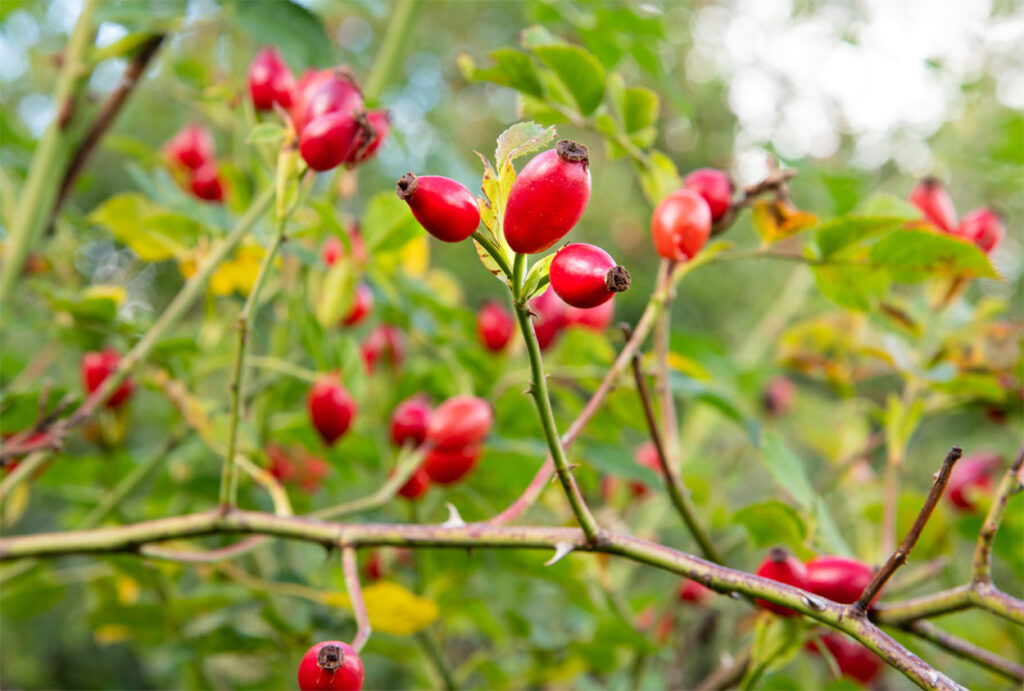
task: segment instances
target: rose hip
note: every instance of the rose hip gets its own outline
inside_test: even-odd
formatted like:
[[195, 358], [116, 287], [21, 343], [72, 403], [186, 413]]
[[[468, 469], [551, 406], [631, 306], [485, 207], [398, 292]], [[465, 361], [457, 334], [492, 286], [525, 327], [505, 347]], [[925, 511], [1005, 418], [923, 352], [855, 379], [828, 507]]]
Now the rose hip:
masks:
[[372, 328], [359, 348], [366, 368], [368, 372], [373, 372], [378, 362], [383, 362], [396, 370], [400, 368], [404, 360], [406, 345], [406, 340], [402, 331], [394, 326], [385, 324]]
[[340, 113], [355, 119], [364, 111], [364, 99], [353, 74], [346, 68], [334, 68], [304, 75], [297, 86], [295, 102], [292, 112], [293, 121], [297, 131], [301, 131], [304, 127], [318, 117], [330, 113]]
[[545, 350], [553, 344], [558, 336], [566, 325], [566, 305], [555, 293], [552, 289], [549, 288], [529, 302], [530, 309], [533, 314], [533, 326], [541, 350]]
[[957, 219], [954, 205], [948, 193], [943, 185], [938, 179], [928, 177], [924, 179], [917, 184], [908, 197], [908, 201], [922, 211], [926, 219], [946, 233], [955, 233], [957, 226]]
[[456, 449], [478, 444], [486, 438], [494, 421], [490, 405], [483, 399], [475, 396], [461, 395], [450, 398], [443, 403], [431, 414], [427, 430], [427, 440], [438, 448], [449, 449]]
[[550, 248], [569, 232], [581, 218], [590, 196], [591, 184], [588, 153], [586, 147], [570, 140], [562, 140], [557, 143], [556, 148], [537, 155], [525, 166], [511, 187], [503, 222], [505, 238], [511, 248], [518, 253], [534, 254]]
[[361, 659], [352, 647], [342, 641], [325, 641], [312, 646], [302, 657], [298, 669], [298, 684], [301, 691], [360, 691], [363, 687], [365, 672]]
[[432, 414], [432, 409], [428, 402], [421, 396], [414, 396], [398, 404], [392, 414], [390, 428], [391, 441], [396, 445], [400, 446], [410, 443], [415, 446], [422, 444], [427, 438], [428, 425]]
[[482, 344], [489, 350], [496, 352], [502, 351], [509, 343], [514, 333], [515, 323], [511, 315], [498, 303], [491, 301], [483, 306], [477, 315], [477, 333]]
[[[835, 633], [829, 633], [821, 636], [821, 640], [825, 647], [835, 660], [839, 669], [843, 676], [856, 680], [865, 685], [871, 684], [884, 670], [884, 666], [881, 660], [872, 652], [865, 647], [841, 634]], [[817, 654], [821, 652], [815, 642], [811, 641], [806, 645], [811, 651]]]
[[208, 129], [200, 125], [193, 124], [185, 127], [167, 142], [164, 149], [166, 157], [173, 163], [191, 169], [198, 168], [214, 161], [214, 144], [213, 137]]
[[567, 326], [576, 326], [595, 331], [603, 331], [609, 327], [613, 319], [614, 313], [614, 300], [610, 300], [594, 308], [582, 309], [566, 305], [564, 312], [564, 321]]
[[[797, 588], [806, 589], [808, 585], [807, 567], [783, 548], [773, 548], [760, 566], [756, 575], [783, 583]], [[788, 608], [760, 599], [756, 599], [757, 604], [781, 616], [798, 616], [797, 612]]]
[[712, 222], [716, 222], [725, 215], [731, 205], [733, 193], [733, 186], [728, 176], [720, 170], [708, 168], [700, 168], [687, 175], [684, 180], [684, 187], [697, 193], [705, 200], [711, 213]]
[[560, 298], [570, 306], [585, 309], [594, 308], [608, 301], [617, 293], [627, 290], [630, 284], [630, 273], [623, 267], [617, 265], [609, 254], [602, 249], [593, 245], [582, 243], [566, 245], [557, 252], [551, 264], [549, 272], [551, 287]]
[[[101, 352], [88, 352], [83, 355], [80, 364], [81, 375], [84, 388], [87, 394], [91, 394], [98, 390], [106, 379], [116, 371], [120, 362], [120, 355], [114, 349], [107, 349]], [[105, 402], [106, 408], [115, 409], [121, 407], [131, 397], [134, 386], [131, 379], [125, 378]]]
[[413, 473], [402, 487], [398, 490], [398, 494], [404, 498], [412, 500], [420, 497], [428, 490], [431, 483], [431, 478], [422, 466]]
[[293, 94], [296, 86], [294, 78], [287, 65], [274, 47], [268, 47], [261, 50], [251, 63], [248, 75], [248, 87], [254, 106], [259, 110], [271, 110], [275, 102], [287, 109], [291, 106]]
[[474, 469], [481, 456], [481, 450], [479, 446], [472, 445], [450, 449], [442, 448], [435, 448], [428, 452], [423, 465], [423, 469], [433, 482], [444, 485], [452, 484], [462, 479]]
[[374, 299], [373, 294], [369, 287], [361, 283], [356, 286], [352, 304], [348, 312], [342, 321], [343, 325], [348, 326], [354, 326], [362, 322], [371, 311], [374, 304]]
[[1006, 233], [1005, 226], [1000, 215], [987, 207], [982, 207], [965, 215], [961, 221], [958, 232], [959, 236], [974, 243], [984, 252], [989, 253], [1001, 243]]
[[307, 397], [307, 407], [312, 422], [326, 446], [333, 446], [349, 429], [357, 410], [357, 404], [336, 376], [329, 375], [320, 378], [309, 391]]
[[702, 249], [710, 234], [712, 219], [711, 212], [706, 201], [697, 193], [687, 189], [682, 189], [671, 194], [659, 204], [652, 215], [651, 224], [652, 237], [656, 251], [662, 257], [676, 261], [685, 261], [692, 258]]
[[857, 560], [838, 556], [822, 556], [807, 562], [807, 589], [816, 594], [842, 604], [851, 604], [857, 601], [864, 589], [873, 578], [873, 571], [871, 567]]
[[396, 194], [408, 204], [418, 222], [432, 235], [440, 240], [451, 243], [463, 241], [475, 232], [480, 222], [480, 212], [475, 198], [468, 188], [453, 180], [442, 176], [417, 176], [410, 172], [402, 176], [396, 184]]
[[389, 111], [382, 109], [378, 109], [365, 112], [365, 121], [362, 132], [365, 136], [350, 153], [345, 162], [351, 165], [356, 165], [372, 158], [383, 144], [387, 137], [390, 130], [390, 124]]
[[311, 120], [302, 128], [299, 138], [299, 148], [300, 154], [309, 167], [315, 171], [324, 171], [332, 169], [343, 162], [353, 149], [360, 128], [358, 120], [349, 114], [338, 112], [330, 112]]
[[986, 451], [970, 455], [960, 460], [954, 467], [951, 473], [947, 488], [946, 496], [949, 502], [958, 510], [964, 512], [975, 512], [979, 510], [978, 499], [991, 491], [992, 481], [991, 474], [1002, 465], [1002, 458], [995, 452]]
[[191, 171], [190, 187], [193, 193], [197, 198], [213, 202], [221, 202], [224, 198], [224, 186], [216, 164], [211, 162]]

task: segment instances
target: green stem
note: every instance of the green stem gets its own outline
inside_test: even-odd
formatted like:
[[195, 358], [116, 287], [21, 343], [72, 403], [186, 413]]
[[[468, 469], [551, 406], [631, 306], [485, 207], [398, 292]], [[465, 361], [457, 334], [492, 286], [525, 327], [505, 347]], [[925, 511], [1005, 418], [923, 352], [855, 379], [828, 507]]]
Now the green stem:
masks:
[[[600, 531], [593, 516], [587, 507], [572, 474], [569, 469], [565, 453], [559, 437], [544, 373], [540, 348], [529, 314], [528, 305], [516, 303], [515, 309], [520, 329], [526, 342], [530, 361], [532, 378], [530, 390], [533, 396], [550, 454], [555, 466], [556, 472], [579, 523], [589, 541], [596, 541]], [[521, 255], [517, 255], [516, 260], [518, 269]]]
[[527, 257], [525, 254], [517, 253], [514, 258], [514, 262], [512, 274], [513, 288], [513, 295], [516, 303], [522, 298], [521, 294], [527, 262]]
[[181, 438], [172, 436], [162, 444], [140, 463], [111, 490], [100, 502], [80, 523], [78, 527], [84, 529], [92, 528], [100, 524], [122, 501], [139, 487], [166, 458], [169, 453], [181, 442]]
[[0, 506], [11, 491], [25, 480], [44, 464], [49, 458], [52, 452], [48, 449], [43, 449], [32, 453], [25, 458], [0, 481]]
[[59, 189], [68, 155], [69, 126], [76, 109], [79, 88], [88, 76], [89, 70], [83, 58], [92, 43], [96, 30], [92, 22], [99, 0], [87, 0], [83, 6], [63, 55], [63, 65], [54, 93], [54, 102], [57, 112], [36, 147], [25, 183], [19, 194], [20, 203], [16, 210], [10, 232], [0, 280], [0, 304], [6, 303], [22, 270], [30, 248], [34, 243], [43, 225], [48, 219]]
[[379, 48], [376, 59], [363, 89], [364, 97], [371, 102], [376, 101], [390, 77], [395, 70], [407, 44], [418, 0], [398, 0], [393, 9], [389, 23]]
[[417, 639], [431, 663], [441, 680], [446, 691], [454, 691], [457, 687], [445, 661], [440, 651], [427, 631], [422, 631], [416, 634]]
[[222, 510], [236, 505], [238, 483], [235, 458], [244, 382], [244, 364], [248, 335], [248, 328], [252, 313], [258, 303], [260, 294], [269, 274], [278, 251], [285, 239], [287, 215], [283, 215], [278, 221], [275, 235], [261, 262], [256, 278], [243, 307], [237, 318], [238, 339], [236, 345], [236, 353], [232, 381], [229, 388], [231, 400], [227, 448], [222, 470], [219, 502]]
[[978, 583], [991, 583], [991, 572], [992, 550], [997, 531], [1004, 518], [1010, 497], [1020, 492], [1024, 489], [1020, 476], [1021, 469], [1024, 464], [1024, 446], [1022, 446], [1014, 461], [1005, 473], [992, 500], [992, 504], [984, 522], [977, 541], [973, 561], [973, 582]]
[[493, 241], [489, 238], [481, 231], [477, 230], [472, 234], [473, 239], [482, 246], [495, 261], [510, 280], [513, 278], [513, 271], [509, 266], [507, 261], [500, 249], [495, 245]]

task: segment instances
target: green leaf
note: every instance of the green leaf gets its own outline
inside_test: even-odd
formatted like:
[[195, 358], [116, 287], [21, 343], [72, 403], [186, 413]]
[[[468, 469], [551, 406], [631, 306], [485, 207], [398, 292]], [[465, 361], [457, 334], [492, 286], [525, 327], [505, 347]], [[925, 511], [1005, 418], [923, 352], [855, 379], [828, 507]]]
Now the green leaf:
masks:
[[362, 218], [361, 233], [368, 251], [396, 249], [402, 246], [422, 231], [406, 204], [389, 192], [376, 193], [370, 200]]
[[816, 280], [817, 286], [821, 293], [839, 305], [848, 309], [858, 311], [868, 311], [887, 291], [891, 283], [889, 272], [883, 268], [866, 265], [846, 264], [838, 263], [833, 265], [826, 264], [813, 266], [812, 270]]
[[852, 551], [844, 539], [836, 523], [821, 496], [815, 498], [814, 508], [815, 526], [815, 535], [814, 542], [820, 547], [820, 551], [830, 554], [850, 557], [854, 556]]
[[152, 204], [139, 194], [126, 193], [111, 197], [89, 215], [88, 220], [104, 227], [117, 239], [129, 247], [144, 261], [159, 261], [171, 258], [184, 251], [185, 247], [179, 240], [178, 233], [188, 238], [194, 238], [198, 231], [198, 225], [188, 219], [166, 211]]
[[640, 172], [640, 180], [643, 191], [649, 202], [654, 206], [661, 202], [664, 198], [682, 186], [682, 180], [675, 165], [669, 157], [657, 150], [652, 150], [650, 154], [650, 165], [644, 166]]
[[761, 455], [770, 472], [778, 485], [789, 493], [804, 510], [812, 509], [816, 495], [806, 475], [802, 462], [782, 441], [775, 432], [769, 432], [762, 435]]
[[786, 545], [802, 559], [812, 557], [813, 553], [806, 548], [807, 528], [797, 511], [776, 499], [747, 506], [734, 514], [732, 520], [744, 526], [747, 530], [755, 547], [761, 548], [781, 544]]
[[900, 217], [882, 216], [877, 217], [859, 216], [843, 216], [831, 220], [819, 226], [816, 232], [816, 244], [819, 251], [819, 256], [825, 258], [850, 245], [892, 230], [902, 225], [906, 220]]
[[274, 143], [281, 140], [285, 137], [286, 129], [277, 123], [269, 122], [257, 124], [250, 132], [246, 139], [246, 143], [251, 144]]
[[520, 122], [511, 126], [501, 133], [497, 139], [497, 145], [495, 153], [495, 160], [498, 170], [502, 171], [506, 164], [511, 162], [520, 157], [541, 150], [557, 137], [557, 132], [554, 127], [544, 127], [534, 122]]
[[623, 92], [623, 97], [619, 107], [625, 131], [631, 135], [653, 127], [657, 123], [659, 108], [659, 100], [657, 95], [654, 91], [640, 87], [628, 87]]
[[351, 305], [354, 294], [357, 275], [350, 257], [343, 257], [328, 269], [319, 291], [311, 292], [311, 299], [315, 294], [315, 310], [317, 320], [322, 327], [326, 329], [336, 325], [348, 311]]
[[276, 0], [272, 2], [256, 2], [237, 0], [233, 3], [235, 16], [240, 27], [253, 36], [256, 44], [277, 46], [293, 71], [316, 66], [325, 66], [337, 62], [334, 45], [322, 23], [317, 16], [304, 7], [290, 0]]
[[953, 236], [928, 230], [914, 228], [895, 231], [879, 240], [871, 249], [870, 259], [874, 264], [888, 268], [897, 280], [907, 283], [917, 282], [933, 276], [960, 276], [998, 278], [986, 254], [972, 243]]
[[568, 45], [565, 40], [550, 31], [545, 27], [541, 25], [533, 25], [520, 32], [520, 44], [523, 48], [528, 49], [551, 45], [560, 46]]
[[588, 115], [594, 112], [601, 104], [604, 95], [605, 71], [596, 57], [581, 47], [572, 45], [545, 45], [533, 48], [533, 52], [554, 72], [570, 94], [582, 114]]
[[525, 94], [539, 98], [544, 97], [544, 89], [533, 60], [526, 54], [511, 48], [500, 48], [491, 52], [489, 56], [496, 63], [490, 68], [478, 68], [472, 58], [467, 53], [459, 54], [458, 63], [464, 77], [470, 81], [486, 81], [508, 87]]
[[547, 284], [550, 267], [556, 253], [551, 253], [535, 263], [530, 269], [525, 280], [523, 293], [524, 299], [528, 299], [537, 293]]
[[895, 217], [905, 220], [913, 220], [922, 218], [922, 212], [916, 207], [905, 200], [889, 194], [878, 194], [868, 199], [858, 207], [858, 214], [864, 216], [879, 216]]
[[780, 669], [795, 657], [802, 649], [806, 625], [801, 617], [782, 617], [765, 615], [758, 618], [755, 630], [750, 665], [739, 687], [744, 689], [755, 688], [757, 680], [768, 671]]

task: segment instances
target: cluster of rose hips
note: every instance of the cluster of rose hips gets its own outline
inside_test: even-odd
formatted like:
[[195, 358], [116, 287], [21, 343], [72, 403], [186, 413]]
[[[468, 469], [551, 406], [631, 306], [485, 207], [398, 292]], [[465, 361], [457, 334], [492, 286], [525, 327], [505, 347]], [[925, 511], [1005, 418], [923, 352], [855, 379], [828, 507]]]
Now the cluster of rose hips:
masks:
[[400, 496], [412, 500], [419, 498], [427, 491], [432, 483], [450, 485], [462, 480], [476, 467], [482, 453], [481, 444], [489, 433], [493, 422], [493, 415], [490, 405], [480, 397], [460, 395], [448, 399], [434, 410], [423, 396], [414, 396], [400, 403], [392, 413], [390, 428], [391, 439], [395, 446], [421, 449], [426, 453], [421, 464], [398, 491]]
[[652, 239], [657, 253], [664, 258], [682, 262], [693, 258], [704, 246], [709, 238], [714, 224], [728, 222], [733, 210], [733, 185], [725, 173], [717, 169], [703, 168], [692, 172], [684, 178], [684, 187], [668, 196], [656, 207], [651, 220]]
[[926, 178], [917, 184], [908, 197], [908, 201], [922, 211], [926, 220], [943, 232], [973, 243], [986, 253], [991, 253], [1001, 242], [1005, 235], [1005, 227], [1001, 216], [989, 207], [983, 206], [968, 213], [958, 223], [955, 207], [949, 194], [941, 182], [934, 178]]
[[190, 124], [180, 130], [165, 144], [164, 153], [173, 170], [184, 172], [188, 178], [189, 188], [196, 197], [202, 200], [214, 202], [222, 202], [225, 195], [225, 184], [219, 172], [215, 156], [215, 148], [213, 136], [207, 128], [198, 124]]
[[330, 471], [330, 466], [324, 459], [309, 455], [300, 446], [289, 451], [276, 444], [269, 444], [266, 453], [269, 461], [268, 472], [284, 485], [297, 485], [310, 495], [318, 491], [323, 480]]

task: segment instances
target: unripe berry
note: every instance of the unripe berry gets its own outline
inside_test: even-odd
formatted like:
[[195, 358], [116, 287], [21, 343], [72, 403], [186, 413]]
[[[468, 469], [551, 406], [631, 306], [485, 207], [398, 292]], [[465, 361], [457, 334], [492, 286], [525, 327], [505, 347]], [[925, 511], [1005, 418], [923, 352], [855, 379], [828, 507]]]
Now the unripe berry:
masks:
[[398, 404], [392, 414], [390, 428], [391, 441], [396, 445], [400, 446], [410, 443], [415, 447], [421, 444], [427, 439], [427, 431], [432, 412], [432, 408], [426, 400], [420, 396], [414, 396]]
[[267, 110], [272, 109], [275, 102], [286, 108], [291, 107], [294, 90], [296, 86], [294, 78], [287, 65], [274, 47], [268, 47], [261, 50], [252, 61], [248, 75], [248, 87], [254, 106], [259, 110]]
[[369, 287], [361, 283], [356, 286], [351, 307], [341, 323], [346, 326], [354, 326], [362, 322], [372, 309], [374, 304], [374, 299], [373, 294]]
[[950, 503], [957, 509], [963, 512], [975, 512], [979, 510], [978, 499], [991, 492], [992, 485], [991, 474], [1002, 465], [1002, 458], [996, 452], [986, 451], [970, 455], [962, 459], [954, 466], [948, 482], [946, 495]]
[[555, 293], [552, 289], [548, 288], [542, 293], [531, 300], [529, 304], [531, 312], [535, 315], [532, 319], [535, 333], [541, 350], [545, 350], [553, 344], [558, 336], [566, 325], [566, 305]]
[[352, 647], [342, 641], [324, 641], [313, 646], [305, 653], [298, 666], [298, 684], [301, 691], [361, 691], [365, 673], [361, 659]]
[[1005, 226], [1000, 215], [996, 212], [987, 207], [982, 207], [965, 215], [961, 221], [958, 232], [959, 236], [976, 244], [982, 251], [989, 253], [1000, 244], [1006, 233]]
[[461, 395], [450, 398], [443, 403], [431, 414], [427, 430], [427, 440], [436, 447], [447, 449], [456, 449], [479, 444], [486, 438], [493, 423], [493, 414], [487, 401], [475, 396]]
[[424, 461], [423, 470], [433, 482], [444, 485], [452, 484], [462, 479], [474, 469], [481, 456], [481, 448], [475, 445], [450, 449], [442, 448], [435, 448], [429, 451]]
[[347, 113], [331, 112], [310, 120], [302, 129], [299, 138], [299, 148], [300, 154], [309, 167], [315, 171], [325, 171], [336, 167], [348, 157], [353, 149], [359, 129], [359, 122], [357, 118]]
[[336, 376], [328, 375], [320, 378], [308, 392], [307, 407], [312, 423], [327, 446], [333, 446], [348, 430], [357, 412], [357, 404]]
[[582, 309], [566, 305], [564, 312], [564, 321], [567, 326], [578, 326], [595, 331], [603, 331], [609, 327], [613, 319], [614, 313], [614, 300], [610, 300], [594, 308]]
[[560, 140], [555, 148], [536, 155], [523, 169], [512, 185], [504, 215], [503, 227], [506, 241], [514, 252], [532, 254], [544, 251], [554, 245], [570, 231], [581, 218], [590, 196], [591, 184], [588, 153], [586, 147], [570, 140]]
[[682, 601], [697, 604], [702, 604], [709, 600], [713, 597], [714, 592], [698, 582], [685, 578], [678, 588], [678, 599]]
[[479, 312], [477, 318], [477, 333], [482, 344], [491, 351], [498, 352], [504, 349], [510, 341], [514, 333], [515, 323], [511, 315], [498, 303], [491, 301], [484, 305]]
[[373, 372], [378, 362], [382, 362], [396, 370], [400, 368], [404, 361], [406, 345], [406, 340], [402, 331], [394, 326], [385, 324], [372, 328], [359, 348], [366, 368], [368, 372]]
[[732, 202], [733, 186], [728, 176], [720, 170], [709, 168], [700, 168], [687, 175], [684, 180], [684, 187], [697, 193], [705, 200], [711, 213], [712, 223], [722, 218], [729, 209]]
[[[80, 364], [81, 375], [84, 388], [87, 394], [91, 394], [100, 388], [104, 381], [115, 372], [118, 367], [120, 360], [119, 354], [114, 349], [107, 349], [101, 352], [88, 352], [83, 355]], [[133, 391], [133, 381], [126, 377], [105, 403], [106, 407], [112, 409], [118, 408], [128, 401]]]
[[550, 279], [551, 287], [560, 298], [570, 306], [585, 309], [594, 308], [610, 300], [616, 293], [628, 290], [630, 283], [630, 274], [624, 267], [616, 265], [610, 255], [602, 249], [593, 245], [581, 243], [567, 245], [558, 251], [550, 266]]
[[[777, 581], [798, 588], [805, 589], [809, 586], [806, 566], [783, 548], [774, 548], [769, 553], [768, 557], [763, 561], [756, 574], [761, 577]], [[788, 608], [760, 599], [756, 599], [757, 604], [780, 616], [797, 616], [797, 612]]]
[[704, 246], [710, 234], [712, 219], [711, 212], [706, 201], [696, 192], [683, 188], [666, 197], [656, 208], [651, 219], [652, 237], [656, 251], [662, 257], [676, 261], [685, 261], [694, 257]]
[[[872, 652], [860, 644], [839, 633], [829, 633], [821, 636], [821, 641], [835, 660], [839, 669], [843, 676], [853, 679], [865, 685], [869, 685], [884, 672], [884, 666], [881, 660]], [[811, 640], [807, 647], [816, 653], [820, 654], [817, 644]]]
[[354, 148], [345, 162], [351, 165], [360, 164], [373, 157], [386, 140], [390, 130], [390, 121], [389, 112], [384, 109], [366, 111], [363, 131], [366, 136], [364, 141], [359, 141], [359, 145]]
[[193, 193], [197, 198], [213, 202], [221, 202], [224, 198], [224, 186], [216, 164], [211, 162], [191, 171], [190, 187]]
[[806, 564], [807, 572], [807, 589], [813, 593], [842, 604], [851, 604], [856, 602], [874, 575], [871, 567], [857, 560], [838, 556], [824, 556], [813, 559]]
[[475, 198], [469, 189], [454, 180], [440, 176], [417, 176], [410, 172], [402, 176], [396, 184], [396, 194], [403, 200], [407, 202], [415, 218], [434, 237], [445, 242], [459, 242], [471, 236], [476, 230], [480, 222], [480, 212]]
[[402, 487], [398, 490], [398, 494], [404, 498], [412, 500], [420, 497], [428, 490], [431, 483], [431, 479], [424, 468], [420, 467], [413, 473]]
[[166, 156], [171, 163], [194, 169], [214, 161], [214, 143], [212, 135], [208, 129], [200, 125], [190, 125], [183, 128], [166, 143], [164, 150]]
[[948, 233], [954, 233], [957, 227], [957, 219], [954, 205], [944, 186], [938, 179], [928, 177], [922, 180], [917, 184], [908, 197], [908, 201], [921, 210], [927, 220], [942, 230]]
[[297, 131], [301, 131], [304, 127], [318, 117], [330, 113], [340, 113], [356, 118], [364, 111], [364, 100], [360, 89], [353, 74], [346, 68], [336, 68], [305, 75], [298, 85], [295, 102], [292, 112], [293, 121]]

